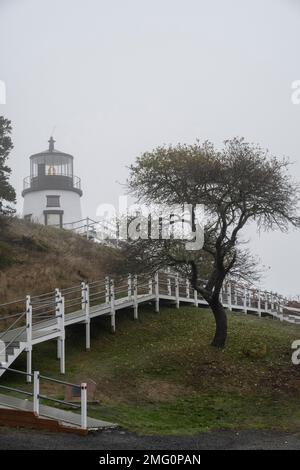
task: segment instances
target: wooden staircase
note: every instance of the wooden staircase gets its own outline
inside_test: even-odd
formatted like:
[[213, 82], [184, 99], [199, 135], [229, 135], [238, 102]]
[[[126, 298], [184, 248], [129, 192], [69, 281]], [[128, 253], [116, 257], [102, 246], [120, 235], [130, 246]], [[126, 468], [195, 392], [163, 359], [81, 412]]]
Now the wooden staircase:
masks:
[[[2, 361], [0, 361], [0, 366], [3, 367], [10, 367], [10, 366], [16, 359], [25, 349], [26, 347], [26, 343], [24, 342], [16, 341], [12, 342], [6, 341], [2, 339], [0, 345], [0, 350], [4, 349], [4, 351], [2, 351], [1, 356]], [[0, 368], [0, 377], [5, 373], [5, 369], [4, 368]]]

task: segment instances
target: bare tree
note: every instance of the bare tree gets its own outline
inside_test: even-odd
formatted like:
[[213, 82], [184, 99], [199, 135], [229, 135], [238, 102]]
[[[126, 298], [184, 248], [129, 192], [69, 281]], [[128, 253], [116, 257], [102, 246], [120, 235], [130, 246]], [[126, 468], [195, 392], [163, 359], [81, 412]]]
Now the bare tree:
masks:
[[290, 162], [275, 157], [256, 145], [245, 142], [243, 138], [236, 138], [224, 142], [223, 150], [217, 151], [211, 142], [201, 144], [160, 147], [151, 152], [144, 153], [130, 168], [128, 183], [129, 190], [140, 202], [173, 205], [190, 204], [194, 207], [198, 204], [204, 204], [206, 212], [206, 223], [203, 249], [197, 252], [185, 250], [183, 242], [176, 240], [137, 240], [124, 246], [129, 265], [133, 262], [143, 268], [156, 269], [163, 265], [173, 266], [189, 275], [192, 285], [207, 301], [214, 315], [216, 326], [215, 336], [211, 344], [217, 347], [224, 347], [227, 335], [227, 319], [225, 310], [220, 301], [220, 293], [225, 277], [229, 274], [253, 279], [257, 275], [256, 264], [241, 244], [240, 235], [243, 229], [251, 222], [256, 222], [258, 229], [287, 231], [290, 226], [299, 227], [298, 207], [299, 199], [299, 185], [293, 181], [287, 170]]

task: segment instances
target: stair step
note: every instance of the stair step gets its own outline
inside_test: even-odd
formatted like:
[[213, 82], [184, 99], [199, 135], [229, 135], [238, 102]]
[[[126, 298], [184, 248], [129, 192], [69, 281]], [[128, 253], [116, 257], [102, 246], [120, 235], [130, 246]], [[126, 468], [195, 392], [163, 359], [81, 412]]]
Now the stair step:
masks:
[[11, 347], [18, 348], [20, 347], [20, 342], [14, 341], [12, 342], [4, 342], [4, 343], [7, 347]]

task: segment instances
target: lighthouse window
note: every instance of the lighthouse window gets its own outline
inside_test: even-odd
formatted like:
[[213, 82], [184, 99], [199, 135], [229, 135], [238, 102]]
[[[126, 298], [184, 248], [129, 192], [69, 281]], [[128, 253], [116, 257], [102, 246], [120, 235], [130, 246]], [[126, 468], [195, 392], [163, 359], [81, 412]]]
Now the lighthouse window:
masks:
[[48, 195], [47, 198], [47, 207], [60, 207], [60, 196], [52, 195]]

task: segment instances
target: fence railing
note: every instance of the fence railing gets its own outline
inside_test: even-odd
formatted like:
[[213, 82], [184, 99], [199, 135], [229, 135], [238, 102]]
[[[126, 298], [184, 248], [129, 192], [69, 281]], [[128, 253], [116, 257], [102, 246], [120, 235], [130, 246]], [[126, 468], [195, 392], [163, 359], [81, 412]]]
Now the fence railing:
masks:
[[[169, 299], [179, 308], [181, 302], [189, 302], [196, 306], [206, 305], [204, 298], [192, 287], [190, 281], [176, 273], [168, 271], [161, 271], [153, 276], [141, 275], [130, 275], [113, 279], [109, 277], [91, 282], [84, 281], [79, 284], [33, 296], [26, 296], [22, 304], [21, 300], [0, 304], [0, 360], [2, 367], [5, 363], [8, 368], [14, 359], [10, 346], [22, 341], [27, 355], [27, 381], [32, 382], [32, 348], [34, 344], [52, 339], [57, 339], [57, 357], [60, 361], [60, 373], [65, 374], [65, 327], [73, 323], [85, 323], [85, 346], [89, 351], [91, 342], [91, 318], [100, 315], [109, 315], [111, 330], [114, 334], [116, 327], [116, 311], [125, 307], [132, 307], [134, 320], [138, 320], [138, 307], [140, 303], [147, 301], [154, 302], [156, 312], [159, 312], [160, 300]], [[226, 308], [238, 310], [245, 313], [253, 311], [260, 316], [264, 313], [276, 314], [281, 320], [285, 319], [283, 313], [287, 300], [276, 294], [244, 285], [232, 280], [227, 279], [220, 294], [220, 300]], [[12, 357], [8, 364], [6, 360], [1, 359], [9, 348]], [[10, 307], [14, 313], [9, 314]], [[18, 308], [21, 312], [14, 312]]]
[[119, 244], [116, 235], [117, 230], [115, 225], [110, 222], [106, 222], [96, 221], [90, 218], [91, 217], [87, 217], [76, 221], [63, 223], [63, 225], [57, 224], [51, 226], [55, 227], [70, 230], [78, 234], [83, 236], [89, 240], [91, 240], [103, 243], [104, 242], [109, 245], [112, 245], [117, 248]]
[[[23, 395], [28, 396], [32, 398], [32, 411], [37, 417], [42, 416], [47, 417], [47, 412], [41, 412], [40, 403], [42, 399], [48, 402], [52, 402], [69, 407], [80, 410], [80, 427], [83, 429], [87, 429], [87, 383], [82, 383], [79, 385], [41, 375], [38, 370], [31, 373], [25, 372], [11, 368], [6, 368], [0, 365], [0, 369], [4, 369], [9, 372], [27, 376], [30, 375], [33, 380], [33, 386], [31, 391], [9, 386], [0, 385], [0, 388], [6, 391], [13, 392]], [[49, 382], [63, 385], [67, 387], [71, 387], [80, 391], [80, 403], [75, 403], [45, 395], [40, 393], [40, 383], [42, 379]], [[69, 419], [65, 417], [64, 420]]]

